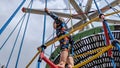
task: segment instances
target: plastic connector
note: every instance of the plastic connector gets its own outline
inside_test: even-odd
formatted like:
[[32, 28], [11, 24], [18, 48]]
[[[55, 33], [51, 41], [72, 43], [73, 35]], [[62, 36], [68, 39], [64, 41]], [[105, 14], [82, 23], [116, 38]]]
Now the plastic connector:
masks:
[[38, 62], [42, 62], [42, 60], [39, 56]]
[[44, 51], [42, 50], [46, 49], [46, 46], [44, 45], [42, 45], [36, 49], [39, 51]]
[[22, 10], [22, 12], [25, 12], [25, 7], [23, 7]]
[[103, 19], [104, 18], [104, 14], [100, 14], [99, 17], [99, 18]]
[[46, 49], [46, 46], [45, 45], [41, 45], [41, 48]]

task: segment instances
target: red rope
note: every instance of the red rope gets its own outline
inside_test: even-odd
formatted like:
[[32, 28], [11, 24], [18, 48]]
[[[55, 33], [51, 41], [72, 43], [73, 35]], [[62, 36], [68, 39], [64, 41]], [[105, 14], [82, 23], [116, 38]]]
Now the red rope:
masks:
[[[106, 41], [106, 44], [107, 46], [110, 45], [110, 39], [109, 34], [105, 25], [103, 21], [103, 23], [104, 33]], [[112, 56], [112, 51], [110, 50], [112, 49], [108, 50], [108, 56]]]

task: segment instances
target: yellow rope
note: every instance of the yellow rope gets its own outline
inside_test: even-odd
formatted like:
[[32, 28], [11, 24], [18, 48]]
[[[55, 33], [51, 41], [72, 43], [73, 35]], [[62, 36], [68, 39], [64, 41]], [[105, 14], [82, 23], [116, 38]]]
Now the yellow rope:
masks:
[[[94, 21], [98, 20], [100, 18], [97, 17], [93, 19], [84, 24], [83, 24], [80, 26], [73, 29], [75, 30], [72, 30], [68, 33], [70, 34], [67, 34], [58, 38], [55, 38], [53, 41], [49, 42], [46, 43], [46, 46], [48, 46], [61, 39], [65, 37], [66, 36], [68, 36], [72, 33], [76, 31], [81, 29]], [[37, 55], [38, 56], [40, 52], [39, 50], [29, 63], [29, 65], [26, 65], [29, 67], [32, 62], [33, 62]], [[120, 9], [119, 11], [110, 13], [105, 15], [105, 16], [109, 16], [120, 12]]]
[[118, 11], [110, 13], [105, 15], [106, 16], [114, 15], [115, 14], [120, 13], [120, 10], [118, 10]]
[[[82, 28], [92, 22], [100, 18], [97, 18], [99, 17], [95, 18], [90, 21], [86, 23], [81, 25], [81, 27], [77, 27], [73, 30], [68, 33], [70, 34], [67, 34], [58, 38], [56, 38], [52, 41], [45, 44], [47, 46], [48, 46], [61, 39], [65, 37], [66, 36], [68, 36], [75, 31]], [[41, 52], [37, 52], [37, 53], [29, 63], [27, 66], [27, 68], [28, 68], [33, 61], [39, 54]]]
[[[67, 36], [68, 36], [74, 32], [83, 28], [94, 21], [98, 20], [100, 18], [97, 17], [95, 18], [94, 18], [84, 24], [83, 24], [80, 26], [74, 28], [74, 30], [71, 30], [69, 33], [58, 38], [54, 38], [56, 39], [49, 42], [46, 43], [46, 46], [48, 46], [57, 41]], [[118, 12], [113, 12], [105, 15], [105, 16], [109, 16], [120, 12], [120, 11], [116, 11]]]
[[81, 25], [81, 26], [74, 28], [74, 30], [71, 30], [69, 33], [59, 37], [60, 38], [54, 38], [56, 39], [49, 42], [46, 43], [46, 46], [48, 46], [57, 41], [60, 40], [65, 37], [68, 36], [74, 32], [81, 29], [94, 21], [98, 20], [100, 18], [97, 17], [93, 19], [92, 20], [87, 22], [87, 23]]
[[103, 49], [95, 55], [89, 58], [81, 63], [74, 66], [73, 68], [78, 68], [84, 65], [85, 65], [90, 62], [94, 60], [104, 53], [105, 52], [112, 48], [114, 46], [110, 45], [105, 47]]
[[84, 56], [90, 54], [97, 52], [98, 52], [104, 48], [106, 47], [100, 47], [102, 48], [98, 48], [91, 51], [86, 52], [82, 54], [76, 55], [73, 57], [76, 58], [82, 56]]

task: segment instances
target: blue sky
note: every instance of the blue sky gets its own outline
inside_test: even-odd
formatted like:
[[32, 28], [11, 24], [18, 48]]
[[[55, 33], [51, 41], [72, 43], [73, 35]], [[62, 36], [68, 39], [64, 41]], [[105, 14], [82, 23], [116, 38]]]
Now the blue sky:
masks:
[[[42, 42], [43, 26], [44, 20], [44, 16], [42, 15], [31, 14], [29, 22], [26, 33], [22, 49], [20, 59], [18, 64], [18, 68], [24, 68], [35, 54], [37, 51], [37, 47], [39, 47], [40, 46]], [[14, 0], [8, 1], [10, 0], [3, 0], [5, 1], [1, 1], [0, 5], [1, 7], [0, 12], [1, 12], [0, 14], [1, 18], [0, 17], [1, 24], [0, 22], [0, 27], [1, 29], [4, 24], [16, 9], [22, 1], [23, 0]], [[0, 65], [6, 65], [7, 61], [9, 56], [15, 40], [19, 28], [19, 26], [11, 36], [10, 38], [5, 45], [0, 51]], [[0, 40], [0, 45], [2, 45], [7, 38], [10, 33], [14, 28], [17, 23], [24, 13], [20, 10], [2, 34], [1, 33]], [[10, 62], [8, 68], [14, 68], [16, 61], [18, 53], [18, 52], [20, 45], [20, 40], [21, 40], [24, 28], [26, 22], [25, 21], [22, 28], [22, 32], [21, 32], [17, 43], [15, 48]], [[55, 8], [64, 8], [66, 7], [64, 1], [58, 0], [50, 0], [47, 2], [49, 2], [48, 4], [48, 8], [53, 8], [55, 6], [56, 6]], [[54, 21], [49, 17], [47, 17], [46, 32], [46, 40], [53, 32], [52, 24], [50, 24]], [[45, 3], [44, 5], [44, 0], [40, 1], [42, 0], [34, 0], [33, 4], [33, 8], [38, 9], [44, 9]], [[48, 47], [45, 51], [46, 55], [47, 54], [46, 56], [50, 56], [50, 51], [51, 51], [50, 49], [52, 48]], [[37, 65], [37, 58], [32, 64], [30, 67], [31, 68], [35, 68]], [[23, 7], [27, 7], [30, 1], [26, 0], [25, 5], [24, 3]], [[42, 68], [44, 68], [45, 64], [46, 63], [42, 62], [41, 65]], [[60, 3], [62, 4], [59, 4]]]
[[[35, 54], [37, 51], [37, 47], [39, 47], [42, 43], [43, 26], [44, 20], [44, 16], [42, 15], [31, 14], [29, 22], [27, 29], [27, 30], [24, 41], [23, 46], [21, 53], [20, 59], [19, 61], [18, 68], [25, 68], [25, 67], [31, 59]], [[4, 24], [15, 10], [22, 1], [23, 0], [10, 0], [12, 1], [8, 0], [2, 0], [0, 3], [0, 27], [1, 29]], [[5, 45], [0, 51], [0, 65], [6, 65], [7, 61], [9, 56], [17, 34], [19, 28], [19, 26], [11, 36], [10, 38]], [[2, 34], [1, 33], [0, 40], [0, 45], [2, 45], [10, 33], [14, 28], [17, 23], [24, 13], [20, 10]], [[48, 9], [63, 9], [68, 8], [68, 1], [66, 0], [48, 0]], [[8, 68], [14, 68], [16, 61], [16, 59], [17, 57], [20, 44], [20, 40], [21, 40], [24, 28], [26, 22], [25, 21], [22, 28], [22, 32], [21, 32], [17, 43], [15, 48], [9, 65]], [[53, 23], [52, 17], [51, 19], [48, 15], [47, 17], [46, 26], [46, 35], [45, 39], [49, 38], [50, 35], [53, 34], [52, 21]], [[44, 9], [45, 4], [44, 1], [45, 0], [34, 0], [33, 4], [33, 8], [38, 9]], [[50, 56], [51, 48], [52, 47], [48, 47], [45, 51], [46, 54], [45, 54], [47, 57]], [[35, 68], [37, 65], [37, 58], [32, 64], [30, 67], [31, 68]], [[68, 13], [71, 11], [61, 10], [57, 10], [55, 11], [57, 12], [63, 12]], [[26, 0], [25, 5], [24, 3], [23, 7], [27, 7], [30, 1]], [[44, 68], [45, 64], [45, 62], [42, 62], [41, 65], [42, 68]], [[84, 1], [83, 7], [86, 2], [86, 0], [82, 0]], [[72, 13], [76, 13], [73, 9]], [[74, 22], [78, 22], [75, 20], [73, 22], [73, 24], [75, 24]], [[93, 4], [93, 9], [96, 9]], [[81, 0], [75, 0], [79, 2]], [[69, 26], [70, 28], [70, 23], [68, 24]], [[101, 8], [103, 6], [102, 4]], [[51, 10], [54, 11], [56, 10]], [[102, 3], [101, 1], [100, 3]], [[84, 10], [84, 7], [83, 8]]]

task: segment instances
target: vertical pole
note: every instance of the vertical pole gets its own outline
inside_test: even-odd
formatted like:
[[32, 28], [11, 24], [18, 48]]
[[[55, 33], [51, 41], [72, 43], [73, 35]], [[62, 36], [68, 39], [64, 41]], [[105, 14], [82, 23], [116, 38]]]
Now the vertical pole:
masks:
[[[46, 24], [46, 13], [44, 13], [44, 24], [43, 33], [42, 44], [46, 43], [45, 42], [45, 38], [46, 26], [45, 28]], [[47, 0], [45, 0], [45, 8], [47, 8]]]
[[[43, 46], [45, 42], [45, 38], [46, 26], [46, 12], [44, 15], [44, 24], [43, 33], [42, 44]], [[38, 62], [38, 68], [40, 68], [40, 64], [39, 59], [42, 57], [39, 57]], [[47, 8], [47, 0], [45, 0], [45, 8]], [[42, 50], [43, 51], [44, 51], [43, 47]]]

